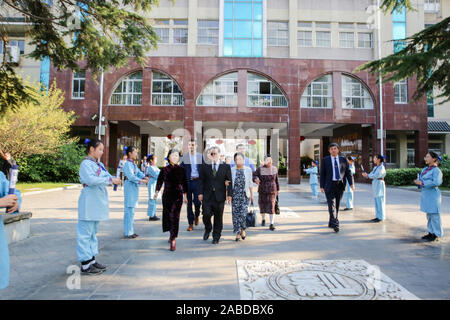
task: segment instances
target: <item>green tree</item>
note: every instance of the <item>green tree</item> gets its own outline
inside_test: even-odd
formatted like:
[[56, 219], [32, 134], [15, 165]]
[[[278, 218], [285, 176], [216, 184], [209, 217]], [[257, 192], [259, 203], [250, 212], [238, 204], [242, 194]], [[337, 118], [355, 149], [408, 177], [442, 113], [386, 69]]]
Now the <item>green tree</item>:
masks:
[[[440, 104], [450, 100], [450, 17], [446, 17], [442, 21], [423, 30], [405, 39], [405, 45], [402, 50], [381, 59], [369, 62], [358, 68], [359, 71], [364, 70], [368, 70], [372, 73], [376, 73], [381, 72], [383, 82], [393, 82], [405, 79], [411, 77], [416, 77], [418, 86], [413, 96], [413, 100], [417, 100], [435, 89], [438, 94], [436, 97], [441, 99]], [[386, 13], [391, 13], [397, 10], [401, 10], [404, 6], [409, 10], [415, 10], [411, 5], [410, 0], [384, 0], [380, 8]]]
[[33, 101], [23, 101], [17, 104], [15, 110], [7, 109], [0, 119], [0, 153], [4, 154], [9, 153], [13, 159], [23, 158], [35, 154], [39, 154], [43, 155], [56, 153], [62, 146], [75, 141], [68, 136], [71, 126], [75, 120], [75, 116], [74, 112], [67, 112], [63, 109], [62, 104], [64, 100], [64, 93], [56, 87], [56, 82], [51, 86], [48, 91], [41, 91], [39, 83], [29, 84], [26, 83], [26, 94], [31, 97]]
[[[26, 22], [31, 23], [28, 32], [31, 39], [30, 44], [35, 45], [35, 49], [28, 56], [37, 59], [49, 57], [53, 64], [58, 70], [68, 68], [76, 71], [80, 70], [80, 62], [84, 61], [83, 68], [90, 69], [94, 74], [98, 74], [102, 69], [107, 70], [111, 67], [119, 67], [125, 65], [132, 58], [141, 65], [145, 64], [146, 52], [156, 47], [158, 37], [150, 25], [150, 19], [144, 16], [155, 5], [159, 5], [159, 0], [53, 0], [51, 5], [47, 5], [52, 1], [42, 0], [3, 0], [0, 5], [0, 19], [5, 22], [12, 12], [22, 14]], [[0, 70], [0, 113], [9, 108], [14, 108], [19, 101], [30, 98], [24, 85], [17, 76], [14, 69], [9, 66], [5, 57], [1, 63]], [[4, 52], [9, 39], [8, 34], [8, 23], [0, 28], [0, 38], [3, 42]]]

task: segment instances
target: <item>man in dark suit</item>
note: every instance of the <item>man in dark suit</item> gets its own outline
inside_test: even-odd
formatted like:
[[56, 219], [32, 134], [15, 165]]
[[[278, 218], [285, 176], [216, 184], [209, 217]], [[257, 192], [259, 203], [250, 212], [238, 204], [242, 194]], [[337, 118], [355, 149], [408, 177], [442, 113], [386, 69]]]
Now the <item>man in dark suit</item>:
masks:
[[[188, 186], [188, 190], [187, 197], [188, 201], [187, 208], [187, 217], [189, 225], [187, 231], [193, 231], [194, 222], [198, 226], [199, 220], [201, 203], [198, 198], [198, 184], [200, 177], [199, 173], [201, 166], [203, 162], [203, 157], [201, 153], [196, 152], [197, 148], [197, 145], [194, 139], [191, 139], [188, 144], [189, 152], [183, 156], [181, 166], [185, 168], [186, 175]], [[192, 207], [194, 203], [195, 209], [195, 215]]]
[[[211, 230], [213, 230], [213, 244], [218, 244], [220, 239], [223, 226], [223, 213], [227, 190], [231, 196], [231, 184], [229, 183], [232, 179], [231, 174], [231, 169], [229, 165], [219, 161], [220, 151], [218, 147], [213, 147], [208, 150], [210, 160], [205, 163], [203, 163], [200, 169], [199, 190], [199, 199], [203, 204], [203, 220], [205, 227], [205, 231], [203, 239], [206, 241], [209, 237]], [[214, 215], [214, 226], [212, 228], [211, 219]], [[227, 180], [229, 185], [228, 187], [226, 185]]]
[[336, 143], [330, 143], [329, 148], [330, 156], [324, 157], [322, 160], [320, 174], [320, 184], [321, 192], [325, 193], [328, 205], [329, 215], [330, 215], [328, 227], [333, 228], [335, 232], [339, 232], [339, 224], [338, 215], [340, 202], [345, 189], [345, 185], [344, 181], [348, 181], [351, 188], [354, 190], [353, 181], [348, 163], [345, 157], [339, 156], [339, 145]]

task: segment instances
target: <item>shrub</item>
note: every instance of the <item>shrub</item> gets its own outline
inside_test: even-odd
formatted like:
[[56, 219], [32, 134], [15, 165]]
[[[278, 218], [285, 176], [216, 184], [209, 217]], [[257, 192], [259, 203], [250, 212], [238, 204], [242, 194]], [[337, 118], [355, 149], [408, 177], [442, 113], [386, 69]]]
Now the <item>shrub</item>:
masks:
[[[420, 173], [422, 169], [420, 168], [409, 168], [405, 169], [388, 169], [386, 174], [385, 181], [387, 185], [402, 186], [411, 186], [415, 185], [413, 181], [417, 178], [417, 173]], [[443, 182], [441, 186], [446, 187], [450, 187], [450, 168], [444, 168], [442, 167], [440, 168], [443, 173]]]

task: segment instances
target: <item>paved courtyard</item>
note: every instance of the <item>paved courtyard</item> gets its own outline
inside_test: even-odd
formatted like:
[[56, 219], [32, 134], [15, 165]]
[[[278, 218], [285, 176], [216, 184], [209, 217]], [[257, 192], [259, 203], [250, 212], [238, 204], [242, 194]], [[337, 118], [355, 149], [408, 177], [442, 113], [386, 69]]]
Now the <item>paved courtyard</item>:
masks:
[[[77, 217], [77, 204], [80, 188], [24, 196], [23, 210], [32, 211], [31, 237], [23, 241], [10, 245], [11, 265], [10, 287], [0, 292], [0, 299], [241, 299], [238, 272], [238, 261], [256, 260], [282, 261], [316, 260], [320, 261], [355, 260], [379, 267], [381, 272], [413, 295], [421, 299], [450, 299], [450, 241], [445, 237], [450, 235], [450, 196], [443, 197], [443, 212], [444, 238], [438, 243], [424, 243], [419, 239], [426, 231], [426, 216], [419, 211], [420, 193], [403, 189], [387, 188], [387, 220], [379, 224], [367, 223], [374, 217], [370, 185], [358, 184], [355, 194], [355, 210], [340, 212], [341, 231], [337, 234], [327, 227], [328, 215], [326, 204], [312, 201], [308, 184], [289, 186], [283, 179], [280, 197], [281, 215], [276, 217], [276, 230], [272, 232], [266, 227], [249, 228], [246, 240], [235, 243], [232, 231], [230, 206], [226, 207], [224, 217], [224, 231], [219, 245], [212, 245], [210, 240], [202, 241], [203, 227], [201, 223], [193, 232], [187, 232], [186, 210], [183, 206], [176, 253], [168, 251], [168, 233], [162, 234], [161, 222], [148, 222], [146, 214], [147, 189], [142, 187], [140, 191], [140, 207], [136, 210], [135, 231], [141, 236], [133, 240], [122, 239], [123, 225], [123, 192], [109, 189], [111, 213], [110, 220], [100, 224], [98, 237], [100, 248], [99, 261], [109, 266], [108, 271], [99, 276], [82, 276], [80, 289], [69, 289], [67, 285], [75, 283], [69, 272], [73, 265], [78, 266], [75, 249]], [[159, 204], [157, 213], [161, 216], [161, 208]]]

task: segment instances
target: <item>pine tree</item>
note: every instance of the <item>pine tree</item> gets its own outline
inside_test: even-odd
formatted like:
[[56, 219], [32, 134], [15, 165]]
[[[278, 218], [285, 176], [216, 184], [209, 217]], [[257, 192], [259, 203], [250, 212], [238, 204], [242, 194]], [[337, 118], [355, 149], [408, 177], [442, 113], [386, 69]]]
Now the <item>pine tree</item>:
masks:
[[[144, 16], [154, 6], [159, 4], [159, 0], [52, 0], [3, 0], [0, 6], [0, 19], [3, 23], [0, 27], [0, 39], [3, 43], [4, 53], [8, 42], [8, 18], [11, 12], [20, 13], [30, 25], [27, 36], [31, 37], [30, 45], [35, 45], [35, 49], [28, 56], [38, 60], [42, 58], [49, 57], [52, 63], [58, 70], [68, 68], [76, 71], [80, 71], [80, 62], [84, 62], [83, 67], [98, 75], [102, 69], [107, 70], [111, 67], [119, 67], [128, 63], [130, 57], [134, 58], [137, 63], [144, 65], [147, 51], [156, 48], [158, 36], [152, 28], [149, 19]], [[19, 101], [30, 98], [24, 85], [17, 76], [15, 70], [9, 66], [5, 57], [0, 65], [0, 114], [8, 108], [13, 108]]]
[[[358, 68], [359, 71], [363, 70], [367, 70], [372, 73], [377, 73], [381, 71], [383, 82], [394, 82], [408, 78], [416, 77], [418, 86], [413, 96], [413, 100], [417, 100], [435, 89], [438, 94], [435, 98], [441, 98], [440, 104], [450, 101], [450, 17], [446, 17], [442, 21], [423, 30], [404, 40], [404, 46], [402, 50], [381, 59], [369, 62]], [[385, 12], [393, 12], [396, 10], [401, 10], [404, 6], [409, 10], [414, 10], [411, 5], [409, 0], [384, 0], [380, 8]]]

